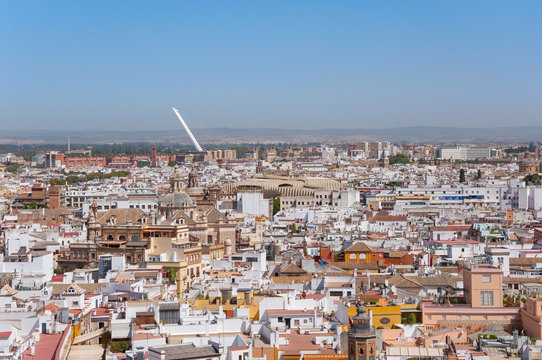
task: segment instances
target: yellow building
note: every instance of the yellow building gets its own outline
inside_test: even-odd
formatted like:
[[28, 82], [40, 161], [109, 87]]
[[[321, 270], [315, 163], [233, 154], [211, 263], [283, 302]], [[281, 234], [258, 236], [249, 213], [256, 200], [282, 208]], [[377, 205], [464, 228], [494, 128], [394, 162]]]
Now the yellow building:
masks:
[[371, 249], [365, 243], [361, 242], [357, 242], [345, 250], [345, 254], [344, 261], [348, 263], [349, 262], [371, 262]]
[[392, 327], [397, 324], [401, 324], [401, 306], [397, 305], [393, 305], [391, 306], [373, 306], [367, 307], [367, 311], [372, 317], [372, 321], [373, 327], [378, 328], [380, 327], [388, 329]]

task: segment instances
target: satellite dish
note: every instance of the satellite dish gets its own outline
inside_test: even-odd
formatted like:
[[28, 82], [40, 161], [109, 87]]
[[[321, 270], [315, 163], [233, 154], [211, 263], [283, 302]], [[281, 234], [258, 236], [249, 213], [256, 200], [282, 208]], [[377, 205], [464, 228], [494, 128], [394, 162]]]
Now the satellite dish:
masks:
[[397, 290], [395, 285], [392, 285], [391, 290], [393, 293], [393, 294], [397, 294]]
[[389, 287], [389, 283], [388, 279], [385, 279], [385, 286], [388, 287]]

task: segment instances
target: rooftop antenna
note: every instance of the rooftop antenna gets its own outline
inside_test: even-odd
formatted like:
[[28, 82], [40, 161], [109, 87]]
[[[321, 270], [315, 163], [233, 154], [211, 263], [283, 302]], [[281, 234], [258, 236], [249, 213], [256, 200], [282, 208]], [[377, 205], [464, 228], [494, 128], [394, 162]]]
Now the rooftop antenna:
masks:
[[180, 121], [188, 135], [194, 146], [198, 152], [202, 152], [203, 150], [202, 148], [189, 128], [179, 112], [176, 108], [172, 107], [172, 109]]

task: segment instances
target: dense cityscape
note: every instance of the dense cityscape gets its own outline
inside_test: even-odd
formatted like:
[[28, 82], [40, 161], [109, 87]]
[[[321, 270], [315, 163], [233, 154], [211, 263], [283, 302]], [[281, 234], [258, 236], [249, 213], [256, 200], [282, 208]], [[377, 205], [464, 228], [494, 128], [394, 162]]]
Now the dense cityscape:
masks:
[[164, 0], [62, 0], [0, 1], [0, 360], [542, 360], [542, 46], [542, 1], [292, 0]]
[[294, 359], [445, 359], [540, 358], [542, 329], [542, 188], [540, 181], [542, 147], [536, 144], [443, 146], [439, 145], [395, 144], [385, 141], [362, 141], [350, 144], [250, 147], [225, 149], [162, 154], [155, 145], [142, 146], [151, 153], [92, 155], [100, 149], [74, 145], [50, 145], [48, 151], [0, 153], [1, 282], [1, 357], [17, 359], [174, 359], [271, 360]]

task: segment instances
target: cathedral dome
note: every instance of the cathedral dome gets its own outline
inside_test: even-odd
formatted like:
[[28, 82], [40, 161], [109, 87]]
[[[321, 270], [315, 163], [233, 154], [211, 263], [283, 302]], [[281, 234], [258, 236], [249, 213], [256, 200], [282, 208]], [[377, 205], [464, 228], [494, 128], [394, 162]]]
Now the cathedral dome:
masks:
[[530, 158], [525, 158], [521, 160], [520, 164], [530, 165], [531, 164], [536, 164], [536, 161], [534, 159]]
[[171, 207], [178, 208], [189, 207], [193, 207], [194, 205], [189, 195], [183, 191], [178, 192], [174, 192], [164, 195], [161, 201], [161, 207]]

